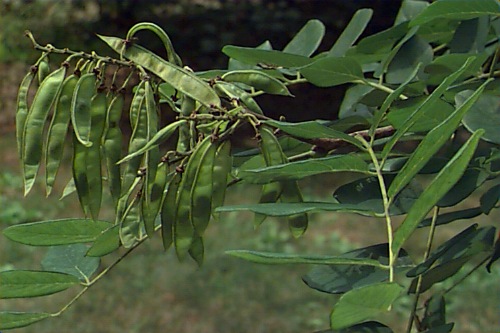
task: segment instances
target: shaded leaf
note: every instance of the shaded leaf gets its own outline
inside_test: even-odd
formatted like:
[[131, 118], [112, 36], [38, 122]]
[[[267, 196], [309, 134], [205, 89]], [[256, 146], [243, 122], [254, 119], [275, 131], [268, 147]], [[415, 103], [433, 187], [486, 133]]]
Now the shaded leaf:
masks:
[[14, 270], [8, 271], [0, 272], [0, 299], [13, 298], [20, 298], [41, 296], [53, 294], [65, 290], [70, 287], [79, 284], [79, 279], [72, 275], [62, 273], [41, 271]]
[[99, 258], [87, 257], [85, 255], [89, 248], [84, 244], [72, 244], [68, 245], [56, 246], [50, 248], [44, 257], [41, 262], [42, 268], [46, 271], [50, 271], [64, 273], [72, 275], [84, 281], [86, 281], [96, 271], [99, 266], [100, 260]]
[[393, 331], [387, 326], [379, 322], [373, 321], [368, 321], [358, 324], [339, 330], [335, 330], [329, 329], [330, 330], [318, 331], [314, 333], [393, 333]]
[[462, 21], [455, 30], [453, 38], [449, 43], [450, 53], [461, 53], [478, 54], [484, 51], [490, 26], [490, 18], [486, 16], [481, 17], [468, 20]]
[[92, 242], [105, 230], [111, 226], [110, 222], [86, 219], [64, 219], [60, 220], [53, 220], [15, 225], [7, 228], [2, 232], [6, 237], [16, 242], [28, 245], [39, 246], [61, 245], [79, 243]]
[[[344, 293], [352, 289], [371, 284], [384, 281], [388, 279], [388, 270], [372, 266], [346, 265], [322, 265], [314, 267], [303, 277], [303, 281], [310, 287], [319, 291], [334, 294]], [[351, 251], [340, 255], [340, 257], [347, 258], [366, 258], [378, 260], [381, 264], [386, 264], [389, 262], [388, 253], [388, 244], [379, 244]], [[406, 269], [405, 267], [412, 264], [407, 252], [401, 249], [396, 262], [396, 271], [400, 269]]]
[[263, 71], [255, 70], [238, 70], [236, 71], [232, 71], [225, 74], [221, 77], [223, 81], [232, 82], [236, 82], [245, 84], [258, 90], [261, 90], [267, 93], [271, 94], [288, 96], [292, 96], [285, 84], [277, 79], [269, 75]]
[[480, 201], [480, 206], [482, 213], [487, 214], [489, 214], [494, 207], [495, 207], [498, 202], [500, 198], [500, 185], [495, 185], [489, 189], [481, 196]]
[[446, 322], [446, 304], [445, 300], [443, 296], [439, 294], [434, 294], [431, 298], [426, 301], [424, 317], [421, 322], [421, 326], [427, 328], [435, 328], [444, 325]]
[[10, 329], [24, 327], [47, 318], [51, 317], [52, 315], [48, 313], [38, 313], [16, 312], [0, 312], [0, 329]]
[[92, 257], [100, 257], [108, 254], [117, 250], [120, 246], [119, 225], [117, 224], [102, 232], [102, 234], [97, 237], [92, 245], [88, 250], [86, 255]]
[[[485, 130], [485, 133], [483, 137], [484, 140], [498, 144], [500, 144], [500, 132], [498, 129], [500, 126], [500, 96], [485, 93], [480, 96], [463, 119], [463, 124], [469, 131], [473, 132], [476, 130], [481, 128]], [[455, 99], [457, 106], [463, 105], [466, 101], [474, 92], [470, 90], [465, 90], [455, 95]]]
[[[388, 66], [386, 76], [386, 81], [391, 84], [399, 84], [404, 82], [412, 73], [417, 65], [421, 62], [424, 66], [432, 62], [433, 56], [433, 52], [429, 43], [417, 35], [412, 37], [402, 45]], [[421, 80], [426, 76], [422, 69], [417, 75], [417, 79]]]
[[[481, 207], [471, 208], [462, 210], [454, 211], [438, 215], [436, 222], [436, 226], [441, 225], [447, 224], [457, 220], [466, 219], [470, 219], [479, 216], [482, 212]], [[418, 228], [431, 226], [432, 218], [427, 218], [420, 223]]]
[[488, 174], [482, 170], [474, 169], [467, 169], [462, 176], [458, 181], [445, 195], [445, 196], [438, 201], [437, 206], [442, 207], [450, 207], [455, 205], [469, 197], [470, 195], [486, 181], [488, 177]]
[[352, 290], [343, 295], [335, 305], [331, 314], [330, 321], [332, 329], [342, 329], [358, 323], [387, 311], [394, 301], [399, 297], [404, 288], [395, 283], [380, 283], [373, 284]]

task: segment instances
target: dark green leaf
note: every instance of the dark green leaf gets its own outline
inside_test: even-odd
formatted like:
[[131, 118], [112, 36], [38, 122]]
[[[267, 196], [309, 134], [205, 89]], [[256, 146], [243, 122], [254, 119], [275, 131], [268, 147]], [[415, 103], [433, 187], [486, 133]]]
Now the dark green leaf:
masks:
[[15, 312], [0, 312], [0, 329], [6, 329], [4, 330], [10, 329], [24, 327], [47, 318], [51, 317], [51, 314], [47, 313], [37, 313]]
[[20, 298], [33, 297], [53, 294], [65, 290], [70, 287], [79, 284], [79, 279], [72, 275], [54, 272], [17, 270], [8, 271], [0, 272], [0, 299], [13, 298]]
[[382, 312], [388, 311], [393, 302], [399, 297], [404, 288], [395, 283], [378, 283], [351, 290], [342, 296], [335, 305], [331, 314], [330, 321], [332, 329], [342, 329], [361, 322], [372, 317], [378, 316]]
[[280, 165], [247, 170], [243, 170], [238, 176], [249, 183], [263, 184], [274, 181], [291, 180], [298, 180], [309, 176], [326, 173], [340, 172], [344, 171], [357, 172], [369, 174], [368, 165], [362, 158], [355, 155], [338, 155], [288, 163]]
[[282, 52], [308, 57], [316, 51], [322, 40], [325, 32], [325, 25], [320, 21], [315, 19], [313, 20], [309, 20], [302, 28], [285, 47]]
[[300, 69], [300, 73], [311, 83], [319, 87], [330, 87], [356, 81], [364, 80], [363, 72], [360, 65], [354, 59], [349, 58], [325, 57], [315, 61], [311, 64]]
[[[438, 215], [435, 225], [442, 225], [450, 223], [457, 220], [466, 219], [470, 219], [481, 215], [482, 211], [480, 207], [471, 208], [462, 210], [454, 211], [447, 213], [442, 214]], [[431, 226], [432, 218], [427, 218], [420, 223], [418, 228]]]
[[354, 15], [337, 40], [328, 53], [329, 56], [336, 57], [340, 57], [344, 56], [347, 51], [356, 41], [363, 32], [371, 19], [374, 10], [368, 9], [359, 9]]
[[442, 207], [448, 207], [453, 206], [466, 199], [478, 188], [487, 180], [488, 174], [482, 170], [474, 169], [467, 169], [464, 173], [460, 179], [445, 196], [438, 201], [437, 206]]
[[[319, 291], [334, 294], [344, 293], [352, 289], [371, 284], [384, 281], [388, 279], [388, 270], [371, 266], [347, 265], [321, 265], [313, 268], [303, 277], [303, 281], [310, 287]], [[388, 244], [378, 244], [348, 252], [339, 256], [345, 258], [368, 258], [377, 260], [383, 264], [389, 263], [388, 252]], [[401, 266], [409, 266], [412, 262], [405, 250], [401, 250], [396, 263], [396, 270]]]
[[424, 1], [414, 0], [406, 0], [402, 2], [402, 3], [398, 13], [395, 20], [395, 25], [408, 21], [412, 19], [425, 9], [428, 5], [430, 4]]
[[309, 255], [289, 254], [264, 252], [245, 250], [230, 250], [225, 253], [252, 262], [264, 264], [304, 264], [327, 265], [349, 265], [381, 267], [383, 266], [376, 260], [365, 258], [352, 258], [333, 256]]
[[81, 280], [85, 281], [99, 268], [100, 258], [85, 257], [88, 247], [84, 244], [69, 244], [71, 245], [66, 245], [50, 247], [44, 258], [42, 259], [41, 263], [43, 270], [69, 274], [75, 276]]
[[261, 90], [267, 93], [272, 94], [288, 96], [292, 96], [285, 84], [273, 77], [269, 75], [263, 71], [255, 70], [238, 70], [236, 71], [232, 71], [227, 73], [222, 76], [222, 80], [229, 82], [233, 82], [242, 83], [258, 90]]
[[489, 214], [494, 207], [495, 207], [498, 202], [500, 198], [500, 185], [495, 185], [489, 189], [481, 196], [480, 201], [480, 206], [482, 213], [487, 214]]
[[[449, 162], [430, 183], [427, 188], [417, 200], [411, 208], [403, 222], [394, 233], [392, 248], [393, 253], [397, 253], [404, 243], [410, 236], [418, 225], [425, 217], [427, 214], [437, 203], [453, 186], [460, 178], [465, 170], [475, 151], [483, 131], [477, 131], [471, 137], [461, 148]], [[392, 187], [395, 182], [390, 185]]]
[[361, 53], [369, 54], [374, 53], [389, 53], [395, 43], [401, 39], [408, 31], [408, 23], [404, 21], [404, 23], [394, 26], [383, 31], [366, 37], [361, 40], [357, 45], [357, 51]]
[[461, 53], [478, 54], [484, 51], [488, 33], [490, 26], [490, 18], [486, 16], [460, 22], [459, 26], [455, 30], [453, 38], [448, 45], [451, 53]]
[[410, 26], [422, 25], [433, 20], [441, 19], [454, 20], [464, 20], [487, 15], [500, 15], [500, 8], [496, 0], [483, 0], [479, 1], [461, 0], [440, 0], [433, 3], [418, 15], [410, 22]]
[[[381, 214], [384, 212], [383, 203], [380, 186], [377, 177], [374, 176], [357, 180], [341, 186], [334, 192], [334, 198], [343, 204], [357, 205], [357, 207], [366, 209]], [[389, 210], [391, 215], [399, 215], [407, 213], [418, 198], [422, 191], [420, 187], [416, 182], [412, 182], [397, 196]], [[390, 185], [396, 175], [384, 175], [384, 182], [386, 187]]]
[[[429, 74], [425, 82], [430, 85], [437, 85], [443, 81], [448, 76], [460, 68], [470, 55], [468, 54], [445, 54], [434, 58], [431, 64], [430, 64], [425, 67], [424, 71]], [[476, 59], [464, 73], [461, 78], [471, 76], [477, 74], [481, 69], [481, 65], [487, 60], [488, 55], [485, 51], [484, 53], [478, 54]]]
[[53, 220], [15, 225], [7, 228], [3, 232], [6, 237], [16, 242], [28, 245], [39, 246], [47, 246], [91, 242], [105, 230], [111, 226], [109, 222], [86, 219], [64, 219], [62, 220]]
[[372, 110], [375, 108], [370, 108], [366, 105], [361, 102], [365, 97], [375, 91], [375, 88], [365, 85], [355, 85], [348, 88], [345, 94], [340, 107], [339, 114], [339, 118], [344, 118], [350, 116], [360, 116], [367, 119], [372, 117]]
[[358, 324], [339, 330], [335, 330], [329, 329], [330, 330], [318, 331], [314, 333], [393, 333], [393, 331], [387, 326], [379, 322], [373, 321], [368, 321]]
[[452, 332], [454, 325], [454, 323], [447, 323], [449, 324], [444, 324], [444, 325], [432, 328], [433, 329], [426, 330], [420, 333], [447, 333]]
[[[484, 129], [485, 133], [483, 139], [500, 145], [500, 131], [498, 130], [500, 127], [500, 96], [484, 93], [486, 94], [481, 95], [475, 104], [471, 107], [470, 111], [464, 116], [463, 123], [467, 129], [472, 132], [480, 128]], [[459, 93], [455, 96], [455, 100], [458, 107], [467, 102], [466, 101], [474, 92], [470, 90], [466, 90]]]
[[446, 303], [444, 297], [440, 294], [434, 294], [431, 298], [426, 301], [424, 317], [421, 322], [421, 326], [427, 328], [435, 328], [444, 325], [446, 322], [446, 308], [445, 310]]

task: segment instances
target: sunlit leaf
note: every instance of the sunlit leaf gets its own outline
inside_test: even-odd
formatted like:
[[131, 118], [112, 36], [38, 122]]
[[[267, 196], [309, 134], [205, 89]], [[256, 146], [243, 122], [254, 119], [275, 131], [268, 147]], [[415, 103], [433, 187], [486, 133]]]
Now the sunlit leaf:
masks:
[[0, 299], [13, 298], [20, 298], [41, 296], [53, 294], [67, 289], [68, 288], [79, 284], [79, 279], [72, 275], [62, 273], [41, 271], [14, 270], [10, 271], [0, 272]]
[[496, 0], [483, 0], [479, 1], [461, 0], [440, 0], [433, 3], [418, 15], [410, 22], [410, 26], [422, 25], [433, 20], [441, 19], [456, 20], [464, 20], [487, 15], [500, 15], [500, 8]]
[[51, 314], [47, 313], [38, 313], [16, 312], [0, 312], [0, 329], [10, 329], [24, 327], [47, 318], [51, 317]]
[[397, 253], [404, 243], [410, 236], [418, 225], [432, 208], [453, 186], [460, 178], [465, 170], [475, 151], [483, 131], [480, 130], [474, 133], [471, 137], [461, 148], [449, 162], [430, 183], [426, 189], [413, 205], [403, 222], [394, 233], [392, 248], [393, 253]]
[[318, 20], [314, 19], [308, 21], [285, 47], [282, 52], [308, 57], [316, 51], [322, 40], [325, 32], [325, 27], [323, 23]]
[[359, 9], [353, 16], [348, 24], [344, 29], [339, 37], [328, 53], [329, 56], [336, 57], [340, 57], [344, 56], [347, 51], [356, 41], [363, 32], [371, 19], [373, 13], [373, 9]]
[[342, 296], [334, 306], [330, 319], [332, 329], [342, 329], [361, 322], [365, 320], [376, 316], [383, 312], [388, 311], [393, 302], [399, 297], [404, 288], [395, 283], [378, 283], [351, 290]]
[[111, 226], [109, 222], [86, 219], [65, 219], [61, 220], [53, 220], [15, 225], [7, 228], [2, 232], [6, 237], [16, 242], [28, 245], [39, 246], [61, 245], [79, 243], [92, 242], [105, 230]]

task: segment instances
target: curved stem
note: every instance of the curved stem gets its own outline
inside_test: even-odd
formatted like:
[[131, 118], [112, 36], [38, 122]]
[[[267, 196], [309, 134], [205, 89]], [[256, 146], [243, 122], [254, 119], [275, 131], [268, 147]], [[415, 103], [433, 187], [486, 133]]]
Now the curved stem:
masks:
[[[367, 80], [356, 80], [352, 82], [354, 83], [367, 85], [379, 90], [389, 93], [389, 94], [394, 92], [394, 89], [392, 89], [379, 83], [374, 82]], [[407, 100], [408, 98], [408, 96], [401, 94], [399, 97], [399, 99], [403, 100]]]

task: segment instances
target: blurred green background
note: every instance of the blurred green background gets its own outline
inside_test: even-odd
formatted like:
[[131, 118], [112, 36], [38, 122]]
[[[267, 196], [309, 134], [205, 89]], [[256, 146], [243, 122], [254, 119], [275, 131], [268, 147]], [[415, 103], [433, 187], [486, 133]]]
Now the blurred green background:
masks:
[[[291, 237], [284, 222], [278, 219], [268, 219], [258, 231], [253, 229], [251, 214], [224, 214], [221, 220], [213, 223], [206, 237], [206, 262], [200, 269], [192, 262], [179, 263], [172, 252], [163, 253], [159, 238], [147, 242], [94, 287], [64, 315], [17, 331], [22, 332], [204, 332], [310, 332], [328, 327], [329, 313], [336, 296], [322, 294], [307, 287], [300, 279], [308, 270], [308, 266], [265, 266], [248, 263], [224, 255], [225, 250], [238, 249], [329, 254], [338, 254], [358, 247], [384, 242], [381, 221], [348, 215], [325, 213], [311, 215], [311, 229], [298, 241]], [[29, 1], [3, 0], [0, 4], [0, 145], [2, 160], [0, 171], [0, 230], [13, 224], [54, 218], [74, 217], [80, 213], [77, 198], [73, 195], [60, 202], [57, 194], [46, 199], [41, 187], [27, 198], [22, 198], [22, 183], [15, 146], [13, 117], [17, 87], [28, 68], [39, 56], [23, 33], [27, 29], [32, 31], [39, 43], [112, 55], [96, 37], [95, 33], [122, 37], [133, 24], [143, 21], [155, 22], [167, 31], [185, 64], [196, 70], [226, 67], [227, 59], [219, 50], [225, 45], [255, 46], [269, 39], [276, 49], [281, 49], [309, 18], [319, 18], [327, 28], [323, 49], [329, 47], [357, 9], [369, 7], [376, 11], [367, 33], [377, 32], [391, 25], [401, 1], [330, 1], [188, 0], [166, 1], [65, 1], [33, 0]], [[456, 322], [456, 332], [498, 332], [500, 325], [499, 319], [500, 271], [497, 265], [491, 275], [482, 270], [449, 294], [449, 319]], [[296, 99], [264, 98], [259, 100], [267, 114], [278, 115], [289, 109], [288, 119], [334, 118], [344, 89], [328, 90], [302, 86], [294, 89]], [[46, 249], [21, 246], [0, 237], [0, 269], [37, 269]], [[0, 301], [0, 310], [39, 311], [56, 311], [78, 291], [70, 290], [57, 295], [37, 299]], [[305, 180], [302, 184], [306, 198], [329, 196], [344, 179], [322, 177]], [[399, 332], [405, 327], [410, 305], [409, 298], [402, 298], [397, 310], [380, 320], [391, 325]], [[236, 186], [229, 190], [226, 203], [242, 203], [258, 196], [259, 188]], [[408, 249], [410, 253], [421, 253], [425, 243], [425, 233], [419, 233], [411, 240]], [[471, 222], [455, 223], [454, 229], [438, 229], [438, 239], [445, 239]], [[152, 49], [162, 48], [152, 35], [140, 34], [141, 43]], [[476, 222], [483, 223], [496, 223], [497, 214]], [[102, 219], [111, 218], [113, 211], [104, 210]], [[70, 169], [66, 167], [61, 178], [69, 178]], [[103, 259], [105, 264], [114, 260], [111, 255]], [[58, 193], [62, 190], [65, 181], [59, 181]], [[467, 201], [464, 206], [475, 204]]]

